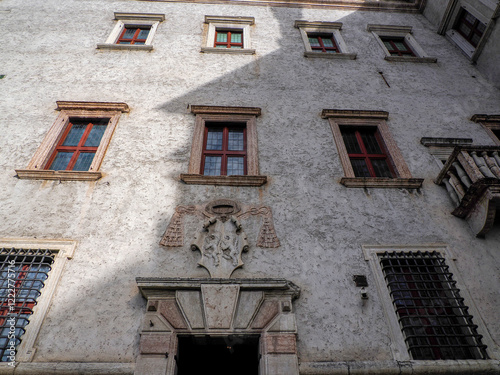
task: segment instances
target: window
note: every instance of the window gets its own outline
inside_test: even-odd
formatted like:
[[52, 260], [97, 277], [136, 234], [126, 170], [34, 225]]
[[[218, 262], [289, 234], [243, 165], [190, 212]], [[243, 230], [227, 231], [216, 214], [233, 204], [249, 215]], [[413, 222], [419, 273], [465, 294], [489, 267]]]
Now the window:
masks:
[[460, 15], [455, 26], [455, 28], [461, 36], [462, 35], [473, 47], [477, 47], [477, 46], [487, 26], [475, 17], [464, 9], [462, 8], [460, 12]]
[[304, 56], [309, 57], [331, 58], [354, 59], [356, 58], [356, 54], [349, 53], [345, 43], [340, 32], [343, 23], [333, 22], [317, 22], [299, 21], [301, 20], [295, 22], [295, 27], [299, 29], [306, 49]]
[[117, 23], [105, 43], [99, 43], [97, 46], [98, 49], [126, 49], [149, 50], [153, 50], [152, 40], [160, 22], [164, 21], [165, 17], [163, 14], [137, 13], [122, 13], [114, 12]]
[[477, 114], [472, 116], [471, 120], [482, 125], [482, 126], [487, 132], [493, 141], [496, 145], [500, 145], [500, 115], [489, 115]]
[[64, 266], [65, 259], [72, 256], [76, 245], [75, 241], [57, 240], [34, 240], [12, 239], [0, 239], [0, 357], [2, 362], [13, 362], [14, 358], [16, 362], [23, 361], [30, 361], [34, 353], [33, 348], [41, 325], [50, 305], [50, 301], [60, 277]]
[[267, 177], [259, 175], [257, 141], [256, 117], [260, 115], [260, 108], [242, 107], [196, 106], [191, 106], [191, 112], [196, 115], [196, 121], [191, 152], [191, 157], [187, 174], [181, 174], [181, 180], [189, 184], [204, 184], [250, 186], [259, 186], [267, 182]]
[[372, 32], [378, 42], [385, 52], [385, 59], [389, 61], [413, 62], [432, 63], [437, 62], [437, 58], [428, 56], [423, 50], [412, 35], [412, 27], [404, 26], [382, 25], [373, 25], [369, 24], [367, 28], [368, 31]]
[[393, 187], [416, 188], [421, 187], [423, 179], [412, 178], [409, 170], [397, 146], [390, 133], [385, 121], [388, 117], [388, 113], [383, 111], [366, 111], [323, 109], [322, 118], [328, 118], [345, 175], [340, 182], [347, 187]]
[[211, 16], [205, 16], [205, 20], [204, 43], [201, 52], [208, 53], [226, 53], [249, 54], [254, 54], [255, 50], [250, 48], [251, 44], [250, 37], [250, 26], [254, 24], [254, 17], [233, 17]]
[[216, 176], [225, 175], [246, 175], [246, 130], [244, 124], [238, 123], [206, 123], [205, 130], [203, 153], [200, 173], [204, 175]]
[[481, 337], [478, 333], [467, 308], [464, 304], [452, 275], [442, 256], [437, 251], [397, 252], [379, 253], [380, 263], [407, 346], [412, 359], [428, 360], [445, 359], [487, 359], [486, 346], [482, 344]]
[[82, 180], [95, 180], [101, 177], [99, 169], [117, 123], [122, 112], [129, 112], [127, 104], [121, 103], [73, 102], [67, 102], [57, 101], [58, 108], [61, 112], [28, 165], [27, 169], [16, 171], [19, 178], [24, 179]]
[[434, 360], [489, 359], [486, 349], [492, 342], [475, 306], [466, 289], [461, 284], [461, 280], [453, 262], [454, 257], [446, 245], [426, 245], [397, 246], [389, 245], [363, 245], [363, 252], [373, 271], [379, 294], [390, 327], [391, 348], [396, 360]]

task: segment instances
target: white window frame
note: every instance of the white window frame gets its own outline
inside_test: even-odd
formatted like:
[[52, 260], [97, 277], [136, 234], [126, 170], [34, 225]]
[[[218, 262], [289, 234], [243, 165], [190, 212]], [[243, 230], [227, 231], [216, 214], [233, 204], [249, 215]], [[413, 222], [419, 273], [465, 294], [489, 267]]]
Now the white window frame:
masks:
[[[364, 257], [369, 264], [374, 277], [379, 298], [388, 325], [391, 345], [390, 346], [394, 359], [400, 361], [414, 361], [410, 356], [403, 335], [383, 273], [378, 255], [387, 251], [410, 252], [421, 251], [438, 252], [444, 258], [449, 269], [453, 275], [453, 279], [456, 283], [464, 302], [478, 327], [477, 331], [483, 336], [482, 339], [483, 344], [487, 345], [487, 351], [490, 358], [498, 358], [499, 355], [497, 346], [492, 339], [481, 316], [462, 279], [454, 263], [456, 258], [447, 244], [418, 244], [416, 245], [362, 245]], [[463, 362], [477, 363], [478, 360], [459, 360]], [[448, 361], [446, 360], [439, 360], [440, 364]], [[457, 363], [453, 360], [449, 360], [450, 363]]]
[[[409, 62], [432, 63], [437, 63], [437, 58], [429, 56], [420, 46], [416, 40], [412, 35], [412, 27], [410, 26], [382, 25], [370, 24], [367, 27], [367, 31], [371, 32], [375, 37], [377, 41], [382, 48], [385, 54], [384, 59], [388, 61]], [[416, 56], [392, 56], [382, 41], [381, 37], [387, 37], [404, 38], [404, 39], [408, 46]]]
[[[343, 23], [337, 22], [312, 22], [300, 20], [296, 20], [294, 26], [299, 29], [305, 48], [304, 57], [337, 59], [349, 59], [353, 60], [357, 58], [357, 53], [351, 53], [348, 48], [340, 32]], [[332, 36], [340, 52], [338, 53], [328, 53], [313, 51], [309, 42], [308, 33], [332, 34]]]
[[[205, 35], [201, 52], [204, 53], [218, 53], [241, 54], [255, 54], [256, 50], [251, 48], [251, 38], [250, 36], [251, 26], [255, 24], [255, 20], [254, 17], [237, 17], [215, 16], [205, 16]], [[217, 29], [232, 29], [241, 30], [243, 35], [243, 49], [235, 48], [214, 48], [215, 34]]]
[[[72, 259], [77, 243], [78, 242], [72, 240], [50, 239], [0, 238], [0, 247], [5, 248], [28, 249], [48, 249], [53, 251], [55, 257], [46, 281], [44, 286], [41, 290], [41, 294], [38, 298], [32, 314], [29, 319], [29, 323], [25, 328], [25, 332], [22, 336], [20, 345], [17, 347], [16, 362], [31, 362], [36, 351], [36, 340], [46, 315], [50, 307], [53, 296], [62, 274], [64, 266], [67, 260]], [[0, 362], [0, 369], [5, 368], [10, 368], [9, 362]]]
[[[153, 49], [152, 41], [159, 24], [161, 22], [165, 20], [165, 14], [137, 13], [124, 13], [114, 12], [114, 19], [117, 21], [111, 33], [105, 43], [101, 43], [97, 44], [97, 49], [138, 50], [147, 50], [149, 51]], [[144, 45], [116, 44], [125, 27], [140, 27], [143, 26], [147, 26], [151, 29]]]

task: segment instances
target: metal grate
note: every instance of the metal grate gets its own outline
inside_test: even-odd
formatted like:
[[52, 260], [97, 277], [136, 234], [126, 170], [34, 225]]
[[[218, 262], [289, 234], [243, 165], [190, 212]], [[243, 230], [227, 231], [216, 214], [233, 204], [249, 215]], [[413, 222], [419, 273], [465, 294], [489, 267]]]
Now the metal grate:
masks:
[[33, 313], [33, 309], [44, 285], [44, 281], [48, 278], [48, 274], [51, 269], [50, 265], [54, 262], [55, 255], [53, 251], [44, 249], [12, 249], [0, 248], [0, 255], [0, 357], [2, 362], [13, 361], [12, 345], [17, 348], [25, 331], [25, 327], [29, 322], [29, 316]]
[[408, 349], [413, 359], [487, 359], [486, 346], [481, 343], [482, 336], [477, 333], [477, 326], [473, 324], [472, 318], [460, 295], [455, 282], [443, 257], [437, 252], [418, 252], [386, 252], [379, 255], [381, 265]]

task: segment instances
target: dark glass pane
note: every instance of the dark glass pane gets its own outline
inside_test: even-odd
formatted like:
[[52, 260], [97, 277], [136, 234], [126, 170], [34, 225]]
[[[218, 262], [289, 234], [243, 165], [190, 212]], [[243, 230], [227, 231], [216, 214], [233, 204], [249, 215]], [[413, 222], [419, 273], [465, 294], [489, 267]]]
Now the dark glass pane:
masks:
[[135, 34], [135, 33], [137, 29], [135, 29], [127, 28], [124, 33], [122, 37], [124, 39], [132, 39]]
[[337, 53], [337, 51], [333, 49], [331, 50], [327, 50], [324, 52], [329, 53]]
[[76, 162], [72, 170], [77, 171], [88, 171], [95, 155], [95, 153], [81, 152], [83, 153], [80, 153]]
[[98, 147], [102, 138], [103, 135], [106, 129], [106, 125], [94, 124], [86, 141], [84, 145], [84, 146], [89, 147]]
[[395, 41], [394, 43], [396, 47], [399, 51], [409, 51], [405, 44], [403, 42], [399, 41]]
[[309, 37], [309, 42], [311, 47], [318, 47], [320, 46], [319, 39], [316, 37]]
[[389, 41], [385, 41], [383, 42], [385, 46], [389, 51], [393, 50], [393, 48], [390, 42]]
[[77, 146], [80, 141], [82, 136], [86, 129], [88, 125], [87, 123], [82, 123], [78, 124], [78, 123], [72, 125], [70, 130], [63, 143], [61, 144], [64, 146]]
[[356, 138], [355, 132], [353, 131], [345, 130], [341, 130], [344, 143], [348, 153], [351, 154], [357, 154], [361, 153], [361, 149]]
[[223, 136], [223, 131], [218, 129], [208, 129], [207, 140], [206, 150], [222, 150]]
[[386, 160], [384, 159], [372, 159], [371, 161], [375, 174], [376, 177], [387, 177], [391, 178], [393, 177]]
[[226, 32], [217, 32], [217, 35], [216, 42], [225, 43], [227, 43], [228, 33]]
[[227, 175], [244, 175], [244, 158], [242, 157], [228, 157], [227, 160]]
[[469, 35], [469, 34], [471, 30], [466, 24], [462, 23], [459, 26], [459, 30], [465, 35]]
[[67, 167], [73, 155], [73, 152], [58, 152], [54, 160], [49, 168], [51, 170], [66, 170]]
[[469, 13], [467, 12], [466, 11], [464, 19], [469, 23], [473, 25], [476, 20], [476, 18]]
[[477, 46], [478, 43], [481, 38], [479, 35], [474, 33], [471, 38], [471, 43], [473, 46]]
[[131, 42], [129, 41], [125, 41], [127, 42], [123, 41], [120, 41], [119, 44], [131, 44]]
[[476, 30], [482, 35], [484, 32], [486, 28], [486, 25], [480, 22], [479, 21], [476, 27]]
[[242, 130], [232, 130], [230, 129], [228, 133], [228, 150], [235, 151], [243, 151], [244, 149], [244, 131]]
[[323, 38], [322, 41], [323, 41], [323, 45], [326, 47], [334, 47], [334, 44], [332, 39], [330, 38]]
[[138, 41], [134, 42], [134, 45], [145, 45], [145, 42], [136, 42]]
[[234, 43], [242, 43], [242, 35], [243, 34], [239, 33], [232, 32], [231, 35], [231, 42]]
[[204, 171], [203, 175], [214, 176], [220, 176], [221, 174], [221, 157], [219, 156], [206, 156], [205, 159]]
[[364, 159], [351, 159], [351, 163], [354, 173], [356, 177], [370, 177], [370, 174], [368, 168]]
[[367, 130], [363, 130], [365, 131], [360, 131], [361, 137], [368, 154], [383, 154], [383, 153], [379, 145], [375, 135], [375, 131]]
[[147, 39], [148, 36], [150, 31], [149, 29], [141, 29], [141, 31], [140, 31], [138, 36], [137, 39]]

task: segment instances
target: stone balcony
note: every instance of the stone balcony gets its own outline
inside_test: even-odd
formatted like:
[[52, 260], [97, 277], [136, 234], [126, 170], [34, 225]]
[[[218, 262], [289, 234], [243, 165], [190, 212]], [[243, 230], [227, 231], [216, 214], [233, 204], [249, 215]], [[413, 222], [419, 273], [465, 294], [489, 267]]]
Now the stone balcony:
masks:
[[439, 185], [444, 185], [456, 207], [451, 213], [457, 217], [465, 218], [476, 236], [483, 237], [492, 227], [495, 220], [495, 213], [500, 204], [500, 146], [462, 146], [455, 148], [435, 181]]

